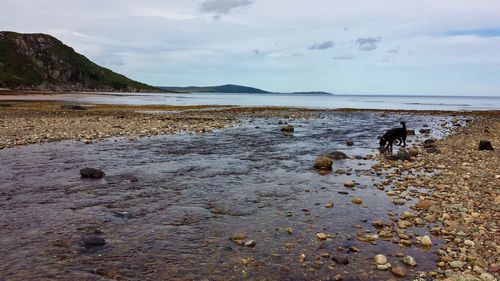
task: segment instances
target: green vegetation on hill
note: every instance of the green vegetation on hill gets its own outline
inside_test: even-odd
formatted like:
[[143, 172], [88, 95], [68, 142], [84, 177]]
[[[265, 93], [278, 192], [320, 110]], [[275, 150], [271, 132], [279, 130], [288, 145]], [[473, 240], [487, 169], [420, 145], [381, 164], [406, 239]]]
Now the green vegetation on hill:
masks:
[[38, 89], [87, 91], [149, 91], [158, 92], [160, 89], [135, 81], [96, 64], [52, 36], [44, 34], [23, 34], [12, 32], [0, 32], [0, 87]]

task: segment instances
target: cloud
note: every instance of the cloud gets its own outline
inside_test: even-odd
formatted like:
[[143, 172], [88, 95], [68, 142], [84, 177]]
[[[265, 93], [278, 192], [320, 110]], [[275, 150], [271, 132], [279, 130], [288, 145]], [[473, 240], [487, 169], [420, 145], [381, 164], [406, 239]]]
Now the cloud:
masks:
[[487, 28], [485, 29], [464, 30], [462, 30], [450, 31], [445, 33], [445, 35], [450, 36], [467, 36], [488, 37], [500, 37], [500, 28]]
[[335, 43], [332, 41], [324, 41], [326, 42], [318, 43], [314, 43], [310, 48], [309, 46], [309, 50], [322, 50], [331, 48], [335, 46]]
[[350, 55], [339, 55], [332, 58], [335, 60], [353, 60], [354, 58], [354, 56]]
[[380, 37], [368, 37], [366, 38], [359, 38], [354, 42], [359, 45], [358, 46], [359, 50], [364, 51], [372, 51], [376, 49], [377, 49], [378, 45], [377, 44], [383, 39]]
[[398, 53], [401, 48], [402, 47], [398, 47], [391, 49], [387, 50], [388, 53]]
[[253, 0], [204, 0], [200, 5], [200, 10], [205, 13], [214, 14], [214, 19], [219, 19], [223, 15], [231, 13], [231, 11], [237, 8], [248, 6], [253, 4]]

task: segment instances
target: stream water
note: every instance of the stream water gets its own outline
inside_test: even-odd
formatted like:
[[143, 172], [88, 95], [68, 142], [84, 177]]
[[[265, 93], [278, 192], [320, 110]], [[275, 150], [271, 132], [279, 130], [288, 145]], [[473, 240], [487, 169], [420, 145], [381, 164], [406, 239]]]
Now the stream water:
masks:
[[[253, 280], [324, 280], [340, 273], [345, 280], [382, 280], [392, 277], [390, 272], [376, 270], [372, 262], [374, 254], [386, 254], [393, 266], [402, 264], [396, 256], [398, 252], [413, 256], [418, 264], [411, 272], [434, 269], [436, 256], [433, 252], [416, 247], [402, 247], [389, 241], [377, 240], [376, 245], [355, 240], [357, 234], [376, 231], [370, 223], [377, 218], [389, 222], [388, 212], [400, 213], [412, 206], [412, 200], [401, 206], [394, 205], [386, 194], [373, 186], [384, 178], [371, 171], [372, 161], [353, 158], [377, 153], [377, 136], [387, 129], [398, 125], [400, 120], [406, 120], [410, 129], [416, 129], [417, 136], [409, 137], [409, 145], [424, 137], [417, 132], [426, 123], [437, 134], [439, 123], [448, 121], [449, 117], [422, 115], [391, 115], [383, 117], [378, 113], [323, 113], [319, 118], [308, 120], [269, 118], [246, 120], [242, 126], [204, 134], [185, 134], [134, 139], [110, 139], [87, 144], [69, 141], [0, 150], [0, 280], [33, 280], [52, 279], [79, 280], [107, 280], [115, 278], [130, 280], [240, 280], [246, 278]], [[334, 162], [334, 170], [343, 169], [347, 174], [332, 173], [321, 175], [311, 167], [317, 156], [333, 150], [343, 151], [352, 158]], [[81, 248], [80, 237], [95, 232], [106, 240], [106, 246], [90, 250]], [[79, 169], [88, 166], [102, 169], [107, 175], [101, 180], [80, 180]], [[255, 247], [239, 246], [229, 238], [240, 232], [255, 242]], [[278, 121], [286, 121], [296, 127], [293, 136], [283, 135], [279, 129]], [[335, 264], [330, 258], [317, 258], [321, 252], [348, 259], [348, 265]], [[344, 188], [343, 181], [353, 178], [359, 185], [353, 189]], [[336, 237], [321, 242], [316, 236], [319, 231]], [[366, 206], [351, 204], [353, 197], [360, 197]], [[415, 233], [428, 233], [428, 227], [411, 229]], [[305, 255], [305, 262], [301, 264], [298, 260], [301, 254]], [[354, 140], [354, 146], [346, 146], [346, 140]], [[328, 202], [333, 202], [334, 208], [324, 208]], [[347, 250], [353, 246], [359, 248], [358, 252]]]

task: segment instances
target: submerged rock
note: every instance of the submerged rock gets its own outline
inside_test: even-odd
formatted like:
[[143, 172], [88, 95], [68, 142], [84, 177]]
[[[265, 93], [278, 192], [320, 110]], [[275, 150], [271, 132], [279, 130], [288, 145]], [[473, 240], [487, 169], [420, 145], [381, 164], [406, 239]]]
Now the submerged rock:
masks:
[[83, 168], [85, 169], [81, 169], [80, 172], [81, 178], [85, 178], [100, 179], [104, 177], [105, 175], [106, 174], [102, 171], [94, 168]]
[[381, 254], [377, 254], [374, 258], [374, 262], [379, 265], [383, 265], [387, 263], [388, 261], [387, 262], [387, 258], [386, 256]]
[[355, 143], [351, 140], [347, 140], [349, 141], [346, 141], [346, 145], [349, 146], [353, 146], [354, 144]]
[[409, 266], [413, 266], [412, 267], [417, 265], [417, 264], [413, 257], [411, 256], [405, 256], [407, 257], [403, 258], [403, 263], [404, 263]]
[[347, 159], [349, 158], [346, 154], [340, 151], [332, 151], [325, 155], [325, 156], [330, 158], [334, 160], [338, 160]]
[[105, 239], [96, 235], [89, 235], [82, 238], [82, 243], [85, 248], [88, 249], [105, 245], [106, 244]]
[[328, 157], [323, 156], [318, 158], [317, 158], [314, 163], [314, 167], [315, 169], [324, 170], [332, 170], [333, 161]]
[[292, 125], [284, 125], [286, 126], [282, 126], [280, 130], [283, 132], [289, 132], [287, 133], [294, 132], [294, 126]]
[[432, 246], [432, 242], [429, 236], [426, 235], [422, 238], [421, 243], [422, 245], [426, 247], [428, 247]]
[[407, 274], [407, 270], [405, 268], [401, 267], [395, 267], [391, 269], [391, 273], [398, 277], [405, 277]]
[[347, 258], [339, 256], [333, 256], [332, 259], [335, 263], [343, 265], [347, 265], [349, 262], [349, 260]]

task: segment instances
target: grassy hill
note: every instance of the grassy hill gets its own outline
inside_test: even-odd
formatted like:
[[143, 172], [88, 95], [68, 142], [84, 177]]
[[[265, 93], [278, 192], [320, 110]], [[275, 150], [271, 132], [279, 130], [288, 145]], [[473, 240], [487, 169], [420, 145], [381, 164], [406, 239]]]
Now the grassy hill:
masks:
[[141, 91], [158, 92], [163, 90], [130, 79], [120, 74], [99, 66], [50, 35], [44, 34], [24, 34], [1, 31], [0, 36], [0, 88], [25, 89], [58, 90], [89, 91], [119, 91], [132, 92]]

